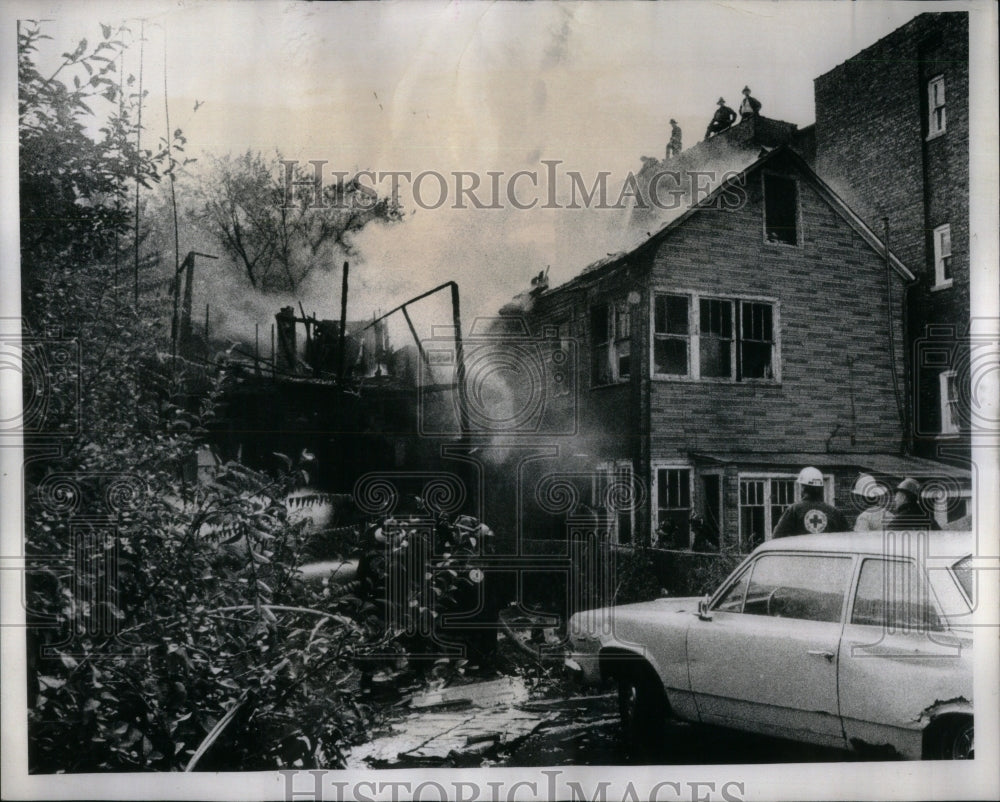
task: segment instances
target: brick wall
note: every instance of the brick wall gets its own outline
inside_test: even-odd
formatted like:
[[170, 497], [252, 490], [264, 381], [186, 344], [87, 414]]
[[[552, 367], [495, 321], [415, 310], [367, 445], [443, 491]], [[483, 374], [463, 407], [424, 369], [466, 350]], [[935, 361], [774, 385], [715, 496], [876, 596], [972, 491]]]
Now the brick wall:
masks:
[[[963, 12], [923, 14], [815, 81], [817, 171], [880, 234], [884, 215], [890, 220], [892, 248], [919, 278], [910, 292], [910, 349], [914, 352], [929, 326], [949, 325], [958, 333], [965, 333], [969, 317], [969, 240], [968, 15]], [[920, 365], [915, 352], [913, 386], [914, 420], [924, 429], [940, 430], [937, 372]], [[933, 228], [946, 222], [951, 224], [953, 286], [934, 290]], [[944, 134], [928, 139], [928, 80], [942, 74], [945, 80], [947, 125]], [[938, 437], [917, 437], [917, 451], [934, 457], [938, 444]], [[961, 357], [953, 367], [963, 370]]]
[[[749, 204], [736, 211], [703, 211], [667, 237], [656, 253], [651, 279], [653, 287], [691, 290], [718, 297], [756, 296], [776, 298], [780, 320], [781, 383], [653, 380], [650, 400], [651, 448], [659, 459], [692, 451], [825, 451], [832, 435], [835, 449], [893, 453], [900, 446], [901, 430], [894, 402], [890, 363], [884, 262], [810, 186], [800, 181], [802, 247], [763, 243], [759, 175], [748, 183]], [[898, 321], [902, 282], [893, 272], [894, 319]], [[898, 358], [902, 355], [901, 329], [893, 326]], [[855, 450], [835, 429], [854, 432]], [[648, 326], [643, 327], [645, 353], [649, 346]], [[902, 381], [901, 365], [897, 364], [898, 379]]]

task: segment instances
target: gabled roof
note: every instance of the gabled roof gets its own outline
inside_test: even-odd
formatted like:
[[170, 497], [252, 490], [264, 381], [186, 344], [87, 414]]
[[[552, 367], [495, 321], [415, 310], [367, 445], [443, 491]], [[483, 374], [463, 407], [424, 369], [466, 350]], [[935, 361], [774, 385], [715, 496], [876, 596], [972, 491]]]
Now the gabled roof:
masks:
[[[750, 164], [737, 171], [698, 203], [694, 204], [662, 226], [632, 248], [612, 255], [588, 266], [583, 272], [559, 287], [553, 288], [552, 292], [575, 283], [580, 279], [593, 277], [597, 273], [603, 273], [637, 255], [654, 247], [693, 216], [706, 209], [717, 208], [716, 201], [721, 194], [735, 185], [743, 185], [747, 177], [779, 159], [789, 161], [806, 179], [830, 206], [879, 256], [884, 258], [886, 251], [884, 243], [867, 225], [810, 167], [795, 151], [784, 144], [760, 155]], [[890, 250], [889, 261], [895, 272], [906, 282], [916, 281], [915, 275]]]

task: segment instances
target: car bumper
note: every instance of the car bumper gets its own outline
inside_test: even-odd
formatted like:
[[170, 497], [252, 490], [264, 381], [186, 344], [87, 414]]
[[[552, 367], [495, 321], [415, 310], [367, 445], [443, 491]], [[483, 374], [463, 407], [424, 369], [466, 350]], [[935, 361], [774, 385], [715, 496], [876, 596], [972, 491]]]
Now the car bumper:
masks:
[[564, 659], [564, 667], [567, 673], [575, 680], [584, 685], [596, 685], [600, 683], [601, 676], [599, 656], [596, 650], [581, 650], [578, 643], [573, 642], [574, 650]]

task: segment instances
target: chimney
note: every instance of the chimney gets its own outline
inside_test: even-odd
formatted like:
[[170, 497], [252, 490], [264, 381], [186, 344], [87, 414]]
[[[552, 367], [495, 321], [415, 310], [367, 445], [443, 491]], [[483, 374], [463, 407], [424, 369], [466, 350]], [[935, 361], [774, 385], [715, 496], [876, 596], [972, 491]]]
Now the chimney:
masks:
[[297, 354], [296, 331], [295, 312], [293, 307], [289, 306], [283, 308], [275, 315], [278, 346], [276, 356], [278, 369], [288, 372], [294, 372], [297, 364]]

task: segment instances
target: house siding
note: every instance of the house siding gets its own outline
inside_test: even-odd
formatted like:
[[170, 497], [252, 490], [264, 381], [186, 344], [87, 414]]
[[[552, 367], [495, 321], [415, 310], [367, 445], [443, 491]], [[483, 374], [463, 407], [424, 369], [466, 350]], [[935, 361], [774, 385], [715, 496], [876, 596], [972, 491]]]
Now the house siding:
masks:
[[[892, 312], [888, 311], [885, 261], [822, 196], [792, 162], [780, 155], [749, 175], [745, 188], [746, 202], [736, 210], [701, 209], [667, 233], [659, 243], [539, 296], [529, 317], [536, 332], [568, 320], [578, 345], [579, 441], [595, 460], [630, 459], [646, 500], [636, 512], [636, 531], [647, 537], [653, 526], [655, 494], [654, 465], [691, 466], [693, 511], [702, 509], [699, 478], [705, 470], [722, 473], [723, 537], [735, 544], [738, 530], [739, 476], [754, 464], [754, 454], [782, 452], [897, 453], [904, 433], [896, 408], [889, 343], [895, 348], [897, 387], [903, 388], [902, 278], [891, 270]], [[712, 297], [769, 299], [774, 303], [781, 381], [668, 379], [652, 376], [652, 297], [658, 291], [699, 294]], [[594, 387], [591, 383], [590, 305], [628, 297], [632, 293], [631, 377], [618, 384]], [[799, 246], [765, 243], [762, 172], [797, 177], [799, 190]], [[699, 452], [745, 452], [741, 465], [711, 465], [702, 461]], [[844, 501], [856, 471], [835, 473], [837, 502]], [[773, 472], [791, 473], [803, 466], [789, 466]]]

